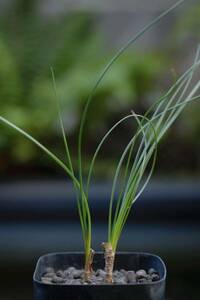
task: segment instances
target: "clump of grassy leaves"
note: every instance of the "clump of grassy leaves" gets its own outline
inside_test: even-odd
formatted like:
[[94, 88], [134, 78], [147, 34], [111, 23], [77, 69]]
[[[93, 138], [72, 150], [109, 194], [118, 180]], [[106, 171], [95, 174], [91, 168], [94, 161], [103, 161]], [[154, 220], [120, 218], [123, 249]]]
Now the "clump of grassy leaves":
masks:
[[[167, 15], [180, 4], [185, 0], [181, 0], [164, 12], [145, 27], [122, 47], [117, 53], [109, 62], [98, 78], [88, 98], [82, 115], [78, 139], [78, 175], [75, 174], [71, 158], [70, 150], [64, 128], [53, 69], [51, 69], [54, 89], [56, 95], [58, 111], [65, 149], [66, 157], [66, 163], [29, 134], [4, 117], [0, 115], [0, 121], [17, 131], [36, 145], [48, 155], [72, 180], [76, 193], [76, 197], [83, 238], [85, 251], [85, 280], [89, 280], [92, 270], [92, 262], [94, 253], [91, 247], [92, 236], [91, 231], [91, 217], [88, 198], [92, 173], [96, 158], [102, 146], [110, 134], [122, 123], [129, 119], [134, 119], [137, 125], [137, 130], [131, 137], [129, 142], [125, 148], [118, 163], [114, 177], [110, 200], [108, 224], [108, 237], [107, 242], [103, 244], [105, 251], [105, 268], [107, 273], [106, 282], [112, 282], [112, 273], [117, 245], [133, 204], [138, 198], [146, 186], [150, 179], [154, 169], [157, 153], [157, 146], [164, 135], [177, 118], [185, 106], [193, 100], [200, 99], [198, 93], [200, 86], [200, 80], [193, 84], [193, 76], [200, 63], [199, 56], [199, 47], [193, 64], [173, 85], [166, 94], [156, 101], [144, 115], [140, 115], [132, 112], [117, 122], [105, 135], [101, 140], [92, 158], [86, 183], [86, 186], [83, 181], [82, 162], [82, 146], [84, 127], [89, 106], [92, 100], [96, 90], [111, 67], [124, 52], [131, 45], [154, 25]], [[141, 187], [141, 183], [149, 167], [148, 175]], [[116, 188], [120, 184], [120, 191], [117, 195]]]

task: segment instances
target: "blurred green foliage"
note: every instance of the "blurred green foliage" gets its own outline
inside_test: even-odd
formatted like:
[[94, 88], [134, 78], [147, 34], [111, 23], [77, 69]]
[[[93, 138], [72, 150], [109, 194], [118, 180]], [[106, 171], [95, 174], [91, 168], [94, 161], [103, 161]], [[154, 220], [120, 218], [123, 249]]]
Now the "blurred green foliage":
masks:
[[[199, 33], [200, 23], [200, 5], [197, 1], [195, 5], [189, 6], [177, 20], [173, 33], [174, 40], [174, 44], [175, 52], [172, 53], [178, 58], [178, 53], [185, 52], [187, 56], [192, 51], [194, 52], [197, 47], [199, 43], [200, 31]], [[200, 148], [200, 144], [197, 143], [200, 132], [200, 126], [199, 107], [200, 109], [199, 103], [195, 103], [195, 104], [188, 106], [187, 110], [183, 112], [179, 128], [179, 137], [186, 139], [188, 144], [192, 147], [196, 148], [196, 152], [199, 153]], [[183, 45], [187, 46], [183, 49]], [[198, 157], [198, 155], [195, 156]]]
[[[20, 0], [14, 2], [11, 8], [4, 13], [1, 18], [0, 27], [0, 113], [21, 127], [25, 129], [38, 139], [47, 142], [55, 148], [61, 133], [58, 127], [56, 106], [50, 70], [51, 65], [54, 68], [59, 96], [62, 101], [64, 123], [67, 133], [72, 137], [76, 132], [84, 102], [103, 67], [114, 52], [107, 47], [102, 33], [95, 28], [95, 16], [79, 12], [56, 17], [41, 16], [37, 11], [37, 1]], [[125, 54], [113, 67], [107, 75], [95, 95], [95, 99], [89, 113], [88, 131], [95, 136], [98, 126], [105, 128], [112, 113], [118, 113], [128, 107], [132, 106], [135, 101], [143, 99], [147, 94], [153, 90], [152, 86], [156, 77], [163, 68], [164, 58], [157, 53], [137, 53], [132, 51]], [[1, 126], [0, 133], [0, 150], [12, 166], [12, 161], [23, 162], [38, 161], [40, 154], [36, 148], [14, 132]]]
[[199, 38], [200, 15], [200, 4], [198, 3], [188, 7], [178, 19], [175, 27], [174, 33], [176, 37], [179, 41], [183, 41], [183, 39], [187, 39], [186, 40], [194, 38]]

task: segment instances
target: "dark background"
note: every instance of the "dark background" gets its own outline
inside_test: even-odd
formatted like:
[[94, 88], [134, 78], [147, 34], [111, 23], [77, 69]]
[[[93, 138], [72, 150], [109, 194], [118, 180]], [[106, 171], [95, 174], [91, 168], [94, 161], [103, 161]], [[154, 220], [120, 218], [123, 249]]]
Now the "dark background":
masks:
[[[163, 10], [172, 5], [175, 1], [110, 1], [88, 2], [66, 0], [56, 1], [0, 0], [0, 114], [26, 130], [64, 159], [64, 151], [56, 107], [55, 94], [53, 88], [50, 67], [54, 68], [58, 93], [62, 101], [62, 114], [66, 133], [68, 137], [75, 167], [77, 166], [77, 133], [84, 102], [93, 86], [98, 75], [113, 54], [134, 34]], [[58, 251], [83, 250], [80, 228], [74, 198], [73, 188], [63, 172], [46, 156], [32, 144], [17, 133], [1, 124], [0, 129], [0, 263], [1, 267], [0, 282], [2, 299], [8, 300], [15, 299], [32, 299], [32, 275], [37, 258], [44, 253]], [[198, 282], [200, 274], [200, 235], [200, 188], [199, 184], [200, 166], [200, 104], [196, 102], [187, 107], [160, 145], [158, 159], [153, 179], [133, 209], [119, 245], [119, 250], [154, 252], [165, 259], [168, 270], [168, 280], [167, 295], [169, 299], [179, 300], [197, 299], [199, 293]], [[150, 103], [165, 92], [174, 81], [192, 62], [199, 42], [200, 12], [200, 1], [187, 1], [147, 33], [119, 59], [107, 75], [95, 94], [93, 103], [89, 111], [84, 138], [84, 173], [87, 173], [90, 157], [104, 133], [118, 120], [129, 113], [131, 109], [139, 113], [145, 112]], [[106, 239], [107, 210], [113, 173], [122, 148], [130, 137], [132, 126], [130, 122], [121, 127], [103, 149], [96, 164], [94, 181], [91, 190], [91, 201], [93, 221], [93, 245], [96, 250], [100, 250], [100, 243]]]

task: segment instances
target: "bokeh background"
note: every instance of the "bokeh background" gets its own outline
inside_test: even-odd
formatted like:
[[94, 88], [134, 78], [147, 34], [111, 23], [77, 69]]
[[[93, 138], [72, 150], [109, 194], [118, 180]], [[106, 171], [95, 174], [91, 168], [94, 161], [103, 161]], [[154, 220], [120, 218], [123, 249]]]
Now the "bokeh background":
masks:
[[[176, 1], [169, 0], [137, 1], [124, 0], [102, 1], [0, 0], [0, 114], [26, 130], [64, 159], [64, 152], [50, 68], [54, 69], [59, 97], [62, 101], [62, 114], [72, 153], [74, 166], [77, 166], [77, 136], [80, 118], [85, 101], [99, 74], [105, 65], [117, 50], [134, 34], [157, 15]], [[14, 131], [0, 124], [0, 260], [1, 270], [0, 275], [1, 297], [5, 300], [18, 299], [23, 300], [32, 299], [32, 275], [37, 258], [41, 255], [48, 252], [79, 250], [83, 248], [72, 186], [61, 170], [32, 144]], [[173, 300], [197, 299], [199, 294], [200, 258], [200, 187], [199, 183], [200, 171], [200, 104], [196, 102], [186, 108], [176, 123], [159, 146], [159, 155], [153, 179], [133, 209], [119, 246], [120, 250], [153, 252], [163, 257], [167, 264], [168, 274], [167, 297]], [[104, 133], [119, 119], [133, 110], [139, 113], [146, 111], [151, 102], [164, 93], [174, 81], [192, 62], [200, 39], [200, 1], [187, 1], [147, 33], [114, 64], [95, 94], [86, 123], [83, 152], [84, 157], [83, 172], [87, 173], [90, 157]], [[133, 125], [128, 123], [123, 125], [103, 149], [96, 163], [95, 176], [91, 190], [91, 203], [93, 215], [94, 249], [101, 250], [100, 243], [106, 239], [107, 209], [112, 178], [120, 152], [130, 136]]]

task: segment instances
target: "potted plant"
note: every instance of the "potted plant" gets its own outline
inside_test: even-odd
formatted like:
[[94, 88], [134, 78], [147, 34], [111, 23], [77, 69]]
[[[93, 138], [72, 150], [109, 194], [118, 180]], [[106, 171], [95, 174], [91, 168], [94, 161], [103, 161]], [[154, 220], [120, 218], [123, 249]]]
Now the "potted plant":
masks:
[[[76, 190], [77, 204], [84, 244], [84, 253], [55, 253], [42, 256], [39, 260], [33, 277], [35, 293], [35, 300], [62, 299], [80, 300], [85, 299], [125, 299], [148, 300], [152, 299], [159, 300], [164, 299], [166, 271], [163, 261], [157, 256], [145, 253], [117, 253], [117, 247], [121, 234], [130, 212], [132, 206], [144, 189], [149, 181], [153, 172], [157, 155], [157, 147], [166, 132], [172, 125], [186, 105], [192, 101], [199, 99], [200, 81], [194, 82], [194, 75], [200, 64], [200, 46], [198, 49], [193, 63], [188, 69], [172, 86], [163, 96], [156, 100], [144, 115], [137, 114], [133, 111], [115, 124], [104, 136], [98, 146], [92, 158], [86, 182], [83, 181], [82, 162], [82, 138], [88, 109], [98, 86], [112, 65], [125, 50], [154, 25], [184, 1], [178, 2], [147, 25], [122, 48], [117, 53], [111, 60], [100, 75], [88, 98], [82, 115], [78, 139], [78, 175], [75, 174], [68, 143], [64, 128], [53, 69], [51, 69], [54, 88], [57, 101], [58, 111], [66, 154], [67, 163], [64, 162], [43, 145], [26, 132], [2, 116], [0, 116], [0, 121], [14, 129], [34, 143], [61, 167], [71, 179]], [[114, 130], [121, 124], [130, 119], [134, 120], [137, 126], [135, 132], [131, 137], [122, 154], [117, 166], [113, 181], [109, 208], [108, 227], [108, 240], [102, 243], [103, 253], [95, 253], [92, 248], [91, 219], [89, 200], [89, 187], [96, 158], [103, 144]], [[120, 192], [116, 193], [116, 187], [120, 185]], [[147, 178], [143, 181], [144, 175], [148, 170]]]

